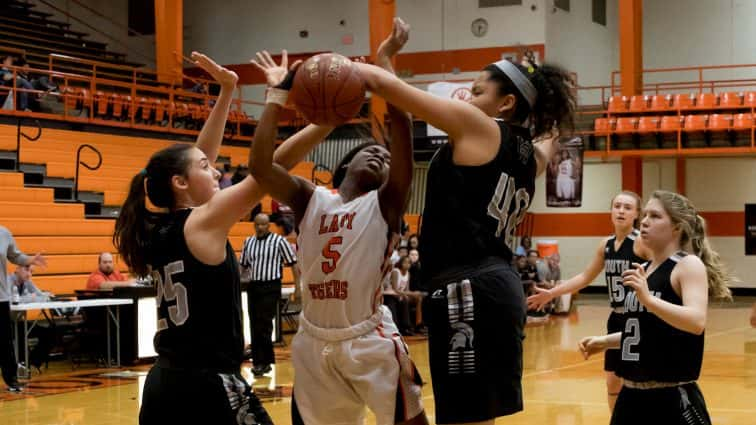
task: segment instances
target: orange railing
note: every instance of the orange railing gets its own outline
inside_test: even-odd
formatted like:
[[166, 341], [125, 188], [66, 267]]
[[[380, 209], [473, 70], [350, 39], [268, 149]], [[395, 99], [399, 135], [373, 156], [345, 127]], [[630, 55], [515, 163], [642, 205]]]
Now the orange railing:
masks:
[[[80, 122], [119, 127], [126, 127], [180, 134], [196, 135], [202, 123], [209, 113], [214, 101], [214, 96], [189, 91], [180, 87], [147, 85], [102, 77], [102, 73], [96, 72], [91, 76], [87, 76], [47, 69], [31, 69], [23, 70], [17, 67], [8, 67], [13, 73], [12, 84], [0, 88], [0, 94], [10, 94], [15, 97], [13, 104], [17, 106], [18, 92], [25, 92], [32, 96], [48, 96], [58, 101], [50, 104], [57, 106], [54, 110], [45, 112], [29, 112], [14, 110], [2, 110], [3, 114], [28, 116], [37, 118]], [[233, 102], [229, 116], [229, 126], [230, 137], [247, 140], [251, 139], [251, 131], [243, 132], [243, 126], [252, 125], [252, 120], [244, 111], [245, 106], [262, 105], [262, 103], [242, 99], [240, 88]], [[17, 84], [18, 73], [23, 71], [36, 75], [44, 75], [60, 87], [59, 93], [54, 93], [20, 88]], [[197, 128], [180, 128], [179, 123], [197, 123]]]

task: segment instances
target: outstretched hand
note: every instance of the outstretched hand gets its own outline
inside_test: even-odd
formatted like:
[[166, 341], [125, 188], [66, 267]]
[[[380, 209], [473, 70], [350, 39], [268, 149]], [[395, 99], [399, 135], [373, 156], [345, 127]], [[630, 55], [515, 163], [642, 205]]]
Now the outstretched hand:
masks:
[[293, 71], [303, 62], [299, 59], [289, 67], [288, 62], [288, 55], [286, 50], [282, 50], [281, 65], [276, 64], [272, 57], [267, 51], [257, 52], [256, 55], [257, 58], [249, 61], [265, 74], [267, 83], [269, 87], [275, 87], [281, 84], [286, 78], [290, 70]]
[[194, 62], [194, 64], [201, 68], [213, 77], [213, 79], [223, 86], [234, 88], [238, 80], [238, 76], [235, 72], [221, 66], [207, 56], [196, 51], [191, 53], [191, 58]]
[[528, 309], [540, 310], [554, 298], [551, 293], [548, 289], [542, 288], [535, 286], [534, 289], [536, 293], [532, 295], [527, 297], [527, 305]]
[[579, 343], [579, 349], [586, 361], [591, 355], [599, 353], [606, 350], [607, 345], [605, 337], [601, 336], [590, 336], [582, 339]]
[[410, 25], [404, 22], [401, 18], [395, 17], [393, 20], [393, 26], [391, 35], [384, 40], [379, 47], [377, 53], [377, 58], [391, 58], [399, 52], [404, 46], [408, 40], [409, 36]]

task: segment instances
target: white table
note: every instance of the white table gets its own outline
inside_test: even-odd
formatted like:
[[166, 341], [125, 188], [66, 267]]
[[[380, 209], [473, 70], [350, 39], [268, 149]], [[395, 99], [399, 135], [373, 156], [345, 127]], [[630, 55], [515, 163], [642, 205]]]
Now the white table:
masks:
[[[28, 336], [36, 325], [36, 321], [29, 327], [26, 315], [29, 310], [41, 310], [47, 319], [51, 320], [46, 311], [52, 309], [99, 307], [106, 307], [108, 317], [112, 320], [115, 325], [116, 331], [116, 366], [120, 367], [121, 363], [120, 352], [120, 313], [119, 306], [133, 304], [133, 299], [105, 298], [103, 299], [95, 299], [64, 301], [57, 301], [37, 302], [18, 304], [12, 304], [9, 310], [21, 313], [14, 318], [15, 323], [14, 327], [16, 355], [18, 359], [18, 329], [17, 324], [19, 317], [23, 317], [24, 327], [24, 357], [27, 370], [29, 370]], [[113, 367], [111, 351], [110, 328], [110, 322], [106, 320], [107, 338], [107, 363], [108, 367]], [[112, 305], [116, 307], [115, 315], [111, 310]]]

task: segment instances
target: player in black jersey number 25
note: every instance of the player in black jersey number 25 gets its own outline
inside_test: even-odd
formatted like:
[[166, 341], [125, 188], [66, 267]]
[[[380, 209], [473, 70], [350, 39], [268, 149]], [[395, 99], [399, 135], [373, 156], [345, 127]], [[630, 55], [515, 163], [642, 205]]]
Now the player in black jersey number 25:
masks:
[[580, 343], [580, 349], [586, 357], [609, 348], [621, 349], [621, 361], [617, 374], [624, 379], [611, 420], [611, 425], [662, 424], [707, 425], [711, 424], [704, 400], [697, 383], [702, 363], [708, 298], [731, 298], [727, 284], [731, 279], [725, 270], [718, 254], [712, 250], [705, 235], [704, 221], [685, 196], [665, 191], [655, 191], [647, 204], [641, 224], [641, 236], [645, 244], [651, 251], [651, 260], [644, 264], [634, 264], [633, 269], [623, 272], [623, 283], [626, 287], [624, 323], [622, 331], [605, 336], [584, 338]]
[[[241, 298], [239, 268], [234, 251], [228, 240], [229, 230], [263, 197], [259, 187], [251, 176], [231, 187], [219, 192], [219, 173], [215, 167], [235, 86], [238, 78], [234, 73], [219, 66], [206, 56], [193, 52], [192, 58], [221, 85], [220, 95], [195, 144], [177, 143], [154, 154], [145, 168], [132, 179], [129, 192], [116, 224], [114, 242], [132, 272], [140, 276], [152, 275], [157, 290], [158, 330], [153, 341], [159, 359], [146, 377], [139, 419], [140, 424], [198, 423], [217, 424], [270, 424], [271, 420], [240, 373], [243, 353]], [[278, 161], [290, 169], [331, 131], [330, 127], [310, 126], [281, 145]], [[147, 210], [146, 199], [162, 211]]]

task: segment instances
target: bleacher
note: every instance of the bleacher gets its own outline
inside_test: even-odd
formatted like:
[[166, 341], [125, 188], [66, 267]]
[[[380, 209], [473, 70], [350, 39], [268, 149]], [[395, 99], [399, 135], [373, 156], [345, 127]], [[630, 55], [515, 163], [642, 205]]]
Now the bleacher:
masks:
[[752, 147], [752, 131], [756, 109], [756, 92], [748, 92], [733, 92], [689, 94], [670, 94], [626, 96], [613, 96], [609, 98], [605, 117], [596, 118], [594, 122], [594, 150], [605, 150], [607, 141], [611, 141], [610, 150], [650, 149], [709, 148], [737, 148]]
[[[127, 61], [126, 54], [109, 50], [106, 43], [90, 40], [88, 34], [69, 29], [71, 24], [54, 19], [52, 14], [35, 10], [35, 4], [14, 0], [7, 0], [0, 5], [0, 39], [3, 46], [25, 50], [28, 61], [33, 68], [47, 69], [50, 61], [49, 54], [54, 53], [100, 62], [100, 67], [96, 72], [117, 80], [132, 81], [132, 73], [124, 67], [140, 67], [144, 64]], [[92, 76], [92, 67], [85, 62], [68, 62], [57, 67], [59, 71], [88, 76]], [[143, 76], [145, 83], [149, 81], [155, 82], [155, 74], [147, 73]]]
[[[103, 251], [115, 252], [112, 243], [114, 217], [125, 198], [130, 179], [145, 165], [151, 154], [173, 142], [164, 140], [51, 129], [44, 129], [40, 138], [34, 142], [24, 140], [21, 144], [20, 168], [27, 172], [0, 172], [0, 223], [12, 232], [20, 248], [29, 253], [43, 252], [48, 258], [48, 268], [36, 270], [34, 280], [40, 288], [58, 294], [69, 294], [84, 287], [88, 274], [96, 268], [98, 254]], [[73, 178], [75, 174], [76, 149], [83, 143], [90, 144], [102, 153], [102, 166], [93, 172], [81, 166], [79, 177], [80, 202], [72, 199]], [[222, 146], [217, 166], [227, 163], [236, 166], [247, 163], [249, 148]], [[0, 152], [6, 159], [15, 157], [16, 126], [0, 125]], [[254, 224], [249, 222], [239, 222], [232, 228], [229, 238], [235, 250], [240, 253], [244, 238], [254, 234]], [[323, 181], [330, 181], [330, 173], [320, 170], [313, 172], [314, 164], [303, 161], [292, 170], [294, 174], [310, 179], [314, 175]], [[95, 165], [98, 157], [88, 150], [83, 152], [82, 161]], [[107, 214], [88, 214], [91, 204], [98, 204]], [[266, 196], [262, 202], [263, 211], [271, 212], [271, 200]], [[118, 270], [126, 271], [126, 265], [117, 261]], [[287, 272], [285, 281], [292, 282], [292, 276]]]

